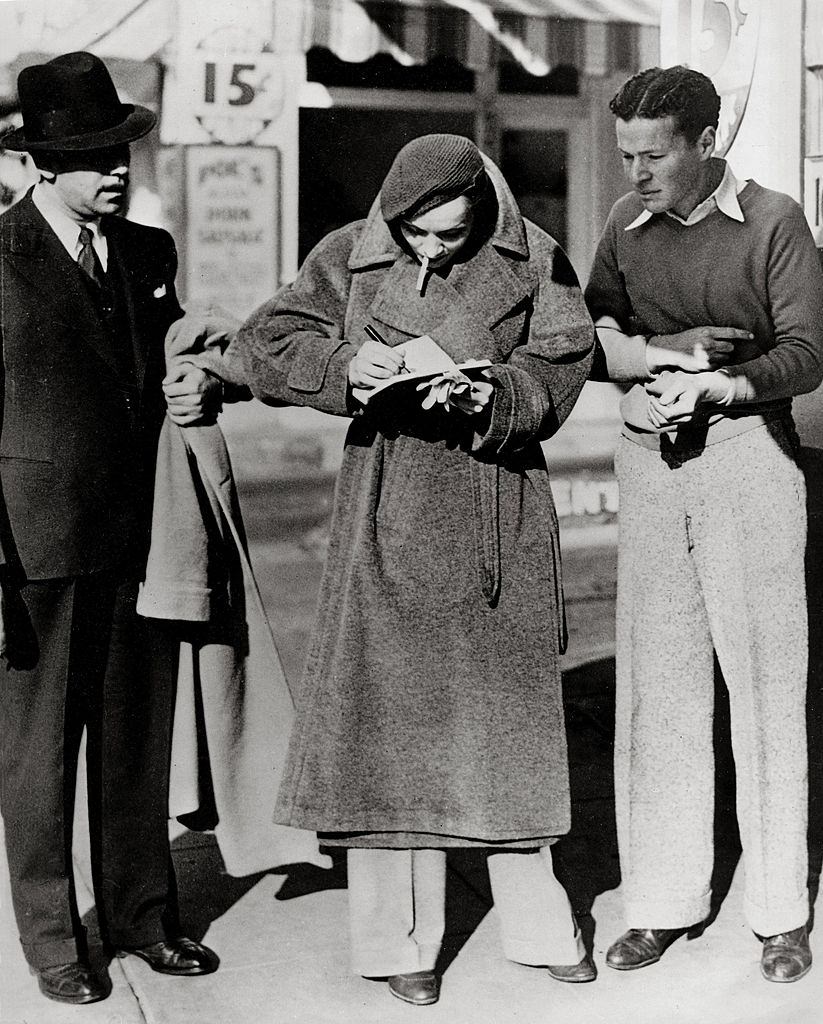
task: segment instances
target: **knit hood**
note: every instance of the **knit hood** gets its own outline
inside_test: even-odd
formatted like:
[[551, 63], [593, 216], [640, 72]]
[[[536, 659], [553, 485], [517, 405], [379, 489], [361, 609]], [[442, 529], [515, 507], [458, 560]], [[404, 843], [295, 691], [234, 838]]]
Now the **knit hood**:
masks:
[[[524, 221], [513, 195], [499, 168], [486, 155], [481, 153], [486, 172], [493, 185], [497, 198], [498, 212], [490, 243], [499, 249], [505, 250], [526, 259], [530, 256]], [[374, 201], [366, 219], [364, 230], [349, 259], [348, 266], [351, 270], [363, 269], [372, 265], [395, 262], [403, 251], [394, 239], [383, 215], [380, 194]]]

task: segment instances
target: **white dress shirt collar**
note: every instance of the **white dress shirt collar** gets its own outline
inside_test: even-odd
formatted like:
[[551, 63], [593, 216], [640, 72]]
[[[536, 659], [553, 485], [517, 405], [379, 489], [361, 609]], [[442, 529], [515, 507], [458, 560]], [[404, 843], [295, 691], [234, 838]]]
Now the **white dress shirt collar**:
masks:
[[[688, 227], [702, 220], [716, 209], [728, 217], [741, 223], [745, 221], [738, 197], [749, 180], [738, 181], [729, 164], [724, 160], [724, 173], [718, 186], [707, 198], [697, 205], [685, 220], [669, 210], [666, 214]], [[645, 210], [623, 230], [630, 231], [647, 222], [653, 215], [652, 211]]]
[[105, 273], [108, 262], [108, 247], [106, 238], [101, 229], [99, 221], [91, 221], [82, 225], [73, 220], [52, 194], [49, 187], [38, 182], [32, 192], [32, 201], [66, 250], [73, 261], [77, 261], [80, 249], [79, 236], [81, 226], [87, 226], [92, 233], [92, 243]]

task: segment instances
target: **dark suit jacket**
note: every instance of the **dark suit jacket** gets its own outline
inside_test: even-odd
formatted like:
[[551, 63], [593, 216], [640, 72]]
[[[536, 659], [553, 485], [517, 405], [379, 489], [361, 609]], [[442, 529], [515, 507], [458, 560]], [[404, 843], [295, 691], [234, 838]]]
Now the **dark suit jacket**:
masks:
[[110, 273], [119, 273], [134, 354], [134, 375], [121, 367], [81, 272], [34, 205], [29, 194], [0, 217], [0, 333], [3, 361], [3, 405], [0, 438], [0, 562], [21, 567], [28, 579], [62, 577], [142, 564], [147, 550], [156, 445], [165, 407], [161, 384], [164, 373], [164, 336], [170, 324], [182, 314], [175, 292], [176, 251], [169, 233], [111, 217], [103, 219], [110, 252]]

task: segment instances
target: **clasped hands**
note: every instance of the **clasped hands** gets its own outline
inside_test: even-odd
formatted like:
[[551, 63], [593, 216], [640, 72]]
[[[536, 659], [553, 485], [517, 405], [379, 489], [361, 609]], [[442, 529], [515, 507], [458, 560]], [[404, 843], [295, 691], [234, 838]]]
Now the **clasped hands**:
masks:
[[[404, 355], [390, 346], [369, 339], [362, 344], [350, 362], [348, 372], [349, 383], [355, 388], [373, 388], [388, 378], [404, 372]], [[484, 382], [471, 382], [471, 389], [464, 392], [452, 392], [449, 397], [449, 404], [466, 414], [473, 415], [484, 412], [492, 401], [494, 388], [493, 384]]]
[[658, 429], [691, 421], [700, 405], [724, 402], [729, 390], [731, 378], [715, 369], [731, 361], [737, 341], [749, 341], [754, 337], [750, 332], [731, 327], [707, 327], [691, 329], [671, 335], [656, 336], [646, 346], [646, 356], [650, 371], [655, 375], [645, 386], [648, 396], [648, 417], [653, 426]]

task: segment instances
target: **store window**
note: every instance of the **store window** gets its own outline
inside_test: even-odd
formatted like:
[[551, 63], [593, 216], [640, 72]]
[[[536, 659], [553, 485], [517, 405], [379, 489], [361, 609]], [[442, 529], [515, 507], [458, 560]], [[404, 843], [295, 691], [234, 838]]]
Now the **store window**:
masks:
[[300, 113], [300, 174], [299, 261], [303, 260], [313, 246], [329, 231], [366, 215], [397, 151], [411, 139], [427, 133], [444, 132], [473, 137], [473, 113], [465, 112], [395, 109], [333, 108], [303, 108]]
[[548, 232], [563, 246], [567, 246], [567, 135], [564, 130], [503, 130], [501, 142], [501, 169], [515, 196], [523, 215]]

